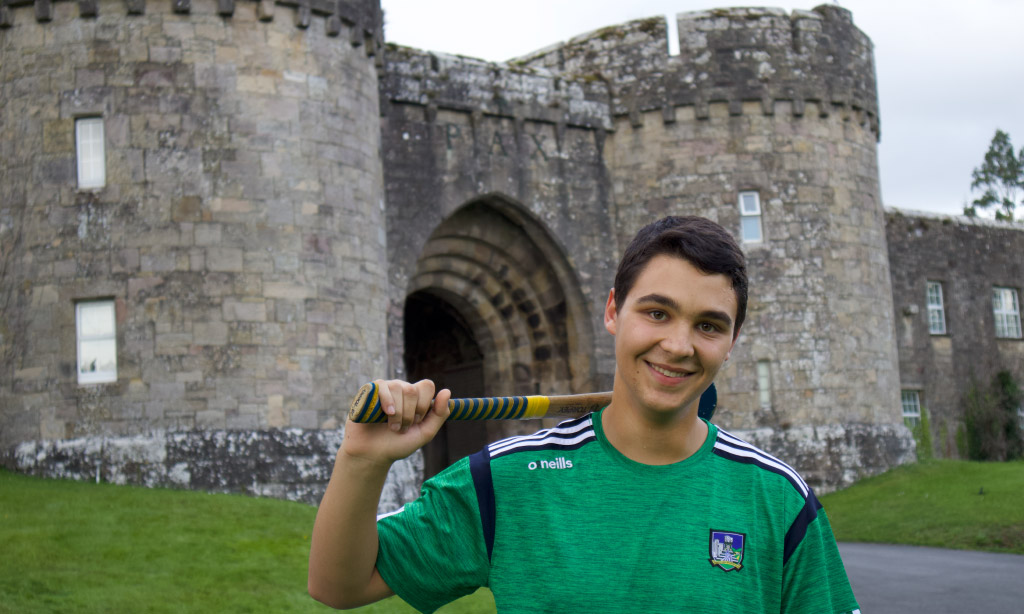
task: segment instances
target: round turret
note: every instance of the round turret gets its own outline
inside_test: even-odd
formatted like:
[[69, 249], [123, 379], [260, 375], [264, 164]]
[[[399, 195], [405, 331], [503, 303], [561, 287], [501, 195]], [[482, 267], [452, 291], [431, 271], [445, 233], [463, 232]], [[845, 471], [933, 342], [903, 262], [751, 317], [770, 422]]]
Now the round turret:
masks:
[[[591, 33], [523, 59], [524, 63], [606, 82], [610, 90], [616, 132], [606, 140], [605, 155], [610, 171], [621, 245], [644, 223], [667, 213], [707, 216], [734, 230], [748, 256], [752, 289], [747, 324], [720, 381], [719, 422], [731, 429], [771, 428], [773, 440], [761, 443], [800, 464], [825, 426], [845, 430], [847, 440], [872, 439], [882, 455], [867, 449], [858, 465], [882, 467], [903, 455], [910, 442], [899, 413], [899, 384], [884, 219], [879, 190], [876, 143], [880, 135], [871, 41], [854, 26], [848, 10], [823, 5], [812, 12], [749, 8], [682, 13], [678, 18], [680, 54], [669, 56], [662, 19], [641, 20]], [[803, 468], [815, 482], [847, 462], [832, 458], [837, 467]]]
[[3, 249], [0, 287], [2, 347], [0, 445], [6, 450], [18, 442], [168, 431], [336, 427], [358, 384], [387, 371], [386, 355], [364, 349], [385, 346], [387, 303], [376, 62], [382, 38], [379, 1], [102, 0], [67, 2], [5, 0], [0, 17], [0, 208]]

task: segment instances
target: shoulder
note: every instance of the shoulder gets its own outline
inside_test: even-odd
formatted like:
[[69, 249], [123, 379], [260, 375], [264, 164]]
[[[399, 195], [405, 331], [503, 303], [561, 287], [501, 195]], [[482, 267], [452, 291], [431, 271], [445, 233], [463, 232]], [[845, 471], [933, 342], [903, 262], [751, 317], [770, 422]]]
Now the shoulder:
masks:
[[787, 464], [768, 453], [718, 427], [713, 448], [713, 454], [729, 462], [748, 467], [753, 471], [774, 475], [788, 483], [805, 499], [813, 497], [813, 492], [797, 471]]
[[562, 452], [578, 449], [596, 440], [592, 416], [589, 414], [580, 418], [565, 421], [552, 428], [544, 429], [530, 435], [510, 437], [491, 444], [481, 452], [488, 458], [492, 460], [527, 452], [549, 451]]

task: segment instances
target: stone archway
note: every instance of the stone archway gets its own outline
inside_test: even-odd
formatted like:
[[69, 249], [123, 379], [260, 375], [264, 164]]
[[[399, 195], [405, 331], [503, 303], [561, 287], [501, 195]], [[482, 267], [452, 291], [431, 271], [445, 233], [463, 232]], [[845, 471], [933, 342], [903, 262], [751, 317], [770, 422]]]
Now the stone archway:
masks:
[[[405, 349], [404, 358], [409, 381], [431, 378], [438, 389], [449, 388], [462, 396], [475, 397], [484, 395], [482, 353], [470, 327], [456, 310], [442, 298], [421, 290], [407, 297], [404, 311]], [[429, 478], [458, 459], [479, 449], [487, 440], [486, 424], [480, 422], [451, 422], [446, 424], [432, 442], [424, 448], [424, 478]]]
[[[573, 268], [552, 235], [522, 207], [499, 195], [490, 195], [471, 202], [457, 210], [437, 227], [426, 243], [410, 281], [405, 310], [406, 367], [410, 377], [460, 378], [466, 389], [451, 388], [456, 396], [500, 395], [577, 392], [590, 388], [593, 378], [593, 341], [588, 324], [589, 315]], [[472, 435], [448, 432], [448, 452], [428, 451], [428, 464], [434, 453], [446, 458], [467, 447], [477, 449], [487, 441], [539, 428], [536, 423], [486, 423]], [[463, 442], [461, 437], [472, 437], [477, 441]], [[474, 365], [468, 356], [479, 356]]]

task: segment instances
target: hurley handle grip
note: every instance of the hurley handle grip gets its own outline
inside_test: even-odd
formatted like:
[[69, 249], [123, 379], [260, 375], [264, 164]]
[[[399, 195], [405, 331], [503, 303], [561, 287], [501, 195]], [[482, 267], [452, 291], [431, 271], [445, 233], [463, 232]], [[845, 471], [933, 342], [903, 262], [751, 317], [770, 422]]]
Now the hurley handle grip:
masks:
[[[451, 399], [448, 404], [451, 414], [448, 420], [508, 420], [553, 417], [574, 417], [597, 411], [610, 404], [612, 392], [586, 394], [542, 396], [544, 395]], [[352, 402], [348, 417], [349, 421], [360, 423], [382, 423], [388, 421], [381, 405], [377, 385], [369, 382], [361, 387]], [[698, 412], [699, 417], [709, 420], [716, 409], [717, 395], [714, 383], [701, 395]]]

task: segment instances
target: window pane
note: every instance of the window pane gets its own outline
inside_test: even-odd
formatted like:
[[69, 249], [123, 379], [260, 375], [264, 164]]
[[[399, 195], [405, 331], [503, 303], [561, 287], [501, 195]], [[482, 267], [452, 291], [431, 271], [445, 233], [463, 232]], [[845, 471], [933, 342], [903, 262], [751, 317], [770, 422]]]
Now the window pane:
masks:
[[117, 380], [117, 355], [115, 309], [113, 300], [80, 302], [76, 306], [76, 320], [78, 384], [113, 382]]
[[80, 352], [79, 369], [81, 373], [111, 373], [116, 372], [116, 343], [114, 339], [107, 339], [103, 340], [82, 341], [80, 345]]
[[770, 370], [768, 361], [759, 361], [757, 364], [757, 369], [759, 400], [760, 407], [767, 408], [771, 406], [771, 387]]
[[105, 183], [105, 163], [103, 122], [102, 118], [83, 118], [76, 121], [76, 139], [78, 170], [78, 184], [80, 188], [92, 188], [103, 187]]
[[901, 391], [902, 413], [906, 426], [917, 426], [920, 422], [920, 410], [919, 395], [918, 391], [908, 390]]
[[760, 216], [750, 216], [741, 218], [741, 222], [742, 240], [745, 242], [760, 242], [762, 239], [760, 220]]
[[740, 194], [741, 208], [741, 213], [744, 215], [755, 215], [760, 214], [760, 211], [758, 194], [754, 192], [745, 192]]
[[1017, 290], [1010, 288], [993, 288], [993, 310], [996, 336], [1000, 338], [1021, 338], [1021, 325]]
[[928, 281], [926, 284], [926, 300], [928, 311], [929, 334], [945, 334], [946, 330], [943, 304], [942, 287], [941, 283]]
[[114, 305], [112, 301], [79, 303], [79, 335], [83, 338], [91, 338], [114, 335], [115, 330]]

